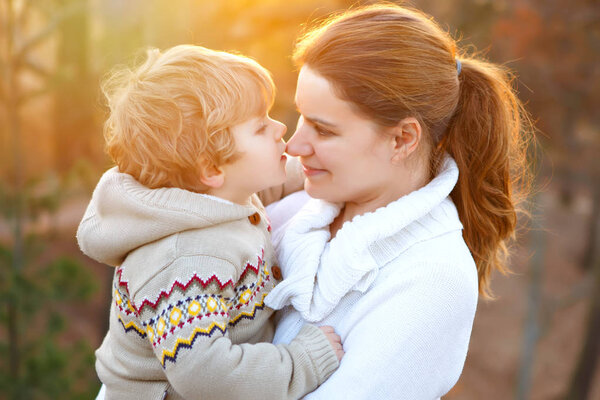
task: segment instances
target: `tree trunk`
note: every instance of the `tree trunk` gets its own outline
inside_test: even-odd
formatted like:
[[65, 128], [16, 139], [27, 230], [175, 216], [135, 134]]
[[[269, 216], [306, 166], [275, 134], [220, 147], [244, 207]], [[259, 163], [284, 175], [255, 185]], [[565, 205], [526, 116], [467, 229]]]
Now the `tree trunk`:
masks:
[[600, 201], [600, 188], [596, 187], [594, 198], [594, 210], [593, 214], [595, 218], [593, 221], [594, 227], [592, 232], [596, 233], [590, 246], [589, 252], [591, 271], [594, 278], [594, 286], [589, 310], [587, 327], [583, 346], [565, 399], [570, 400], [583, 400], [588, 398], [589, 394], [592, 389], [593, 379], [600, 354], [600, 238], [597, 233], [600, 228], [600, 219], [598, 211], [598, 204]]
[[600, 185], [597, 183], [600, 178], [600, 171], [592, 177], [592, 181], [596, 183], [593, 190], [592, 207], [592, 213], [591, 213], [589, 229], [588, 240], [584, 254], [582, 264], [584, 270], [590, 270], [593, 268], [594, 256], [599, 252], [598, 245], [598, 233], [600, 226], [597, 222], [600, 218]]
[[58, 174], [65, 174], [80, 157], [91, 158], [94, 153], [90, 148], [89, 136], [94, 132], [93, 115], [94, 99], [89, 95], [97, 92], [89, 88], [90, 81], [89, 76], [88, 43], [89, 19], [87, 9], [88, 0], [63, 0], [59, 2], [62, 10], [66, 10], [70, 7], [80, 6], [81, 10], [69, 14], [58, 26], [57, 64], [59, 68], [59, 85], [62, 89], [56, 92], [55, 113], [55, 146], [55, 164]]
[[22, 199], [23, 185], [23, 168], [21, 136], [18, 105], [18, 99], [20, 92], [17, 76], [17, 64], [15, 60], [14, 48], [16, 31], [15, 26], [15, 14], [12, 0], [8, 0], [6, 22], [6, 60], [5, 77], [7, 85], [6, 102], [5, 106], [8, 124], [8, 133], [11, 151], [11, 164], [9, 168], [11, 172], [9, 187], [7, 191], [10, 201], [15, 203], [10, 207], [14, 210], [12, 218], [13, 238], [14, 242], [12, 254], [12, 268], [9, 286], [10, 295], [8, 305], [8, 323], [9, 363], [12, 377], [17, 379], [20, 369], [18, 311], [18, 298], [13, 287], [15, 283], [14, 277], [21, 273], [23, 267], [24, 257], [23, 216], [23, 203]]
[[543, 208], [538, 206], [540, 199], [538, 195], [533, 201], [535, 207], [532, 216], [533, 254], [530, 266], [530, 279], [528, 297], [527, 317], [525, 322], [523, 343], [517, 384], [516, 395], [516, 400], [524, 400], [529, 399], [534, 361], [535, 352], [539, 338], [541, 335], [541, 326], [540, 315], [542, 304], [542, 283], [544, 263], [544, 257], [546, 250], [546, 239], [543, 227], [542, 229], [544, 215], [534, 215], [537, 212], [541, 213]]

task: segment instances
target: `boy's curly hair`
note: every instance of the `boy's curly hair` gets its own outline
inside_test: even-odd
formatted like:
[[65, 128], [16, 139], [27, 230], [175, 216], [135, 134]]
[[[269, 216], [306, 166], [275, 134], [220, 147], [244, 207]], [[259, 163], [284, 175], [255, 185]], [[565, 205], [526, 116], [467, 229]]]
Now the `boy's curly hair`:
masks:
[[148, 49], [145, 61], [135, 68], [117, 67], [103, 82], [101, 88], [108, 101], [110, 114], [104, 125], [104, 135], [106, 142], [106, 150], [121, 172], [131, 175], [142, 184], [150, 188], [175, 187], [202, 193], [207, 188], [198, 180], [202, 169], [208, 167], [217, 167], [234, 160], [236, 154], [234, 140], [229, 128], [250, 118], [264, 114], [272, 107], [275, 93], [275, 87], [269, 72], [255, 61], [243, 56], [190, 45], [179, 45], [162, 52], [157, 49]]

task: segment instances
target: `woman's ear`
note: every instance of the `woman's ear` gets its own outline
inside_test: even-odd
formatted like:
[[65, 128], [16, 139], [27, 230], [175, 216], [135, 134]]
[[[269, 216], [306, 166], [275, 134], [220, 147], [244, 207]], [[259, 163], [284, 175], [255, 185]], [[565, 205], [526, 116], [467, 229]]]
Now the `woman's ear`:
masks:
[[422, 133], [421, 125], [417, 119], [413, 117], [408, 117], [401, 120], [395, 127], [391, 128], [391, 132], [393, 140], [392, 162], [399, 162], [407, 159], [417, 148], [420, 142]]
[[211, 188], [219, 188], [224, 185], [225, 173], [222, 168], [211, 165], [206, 164], [200, 168], [200, 181], [205, 185]]

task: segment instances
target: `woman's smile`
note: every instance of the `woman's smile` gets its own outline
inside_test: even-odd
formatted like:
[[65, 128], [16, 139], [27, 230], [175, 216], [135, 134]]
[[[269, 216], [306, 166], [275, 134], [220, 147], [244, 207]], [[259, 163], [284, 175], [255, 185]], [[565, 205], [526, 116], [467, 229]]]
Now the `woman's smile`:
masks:
[[316, 168], [309, 166], [308, 166], [303, 163], [302, 162], [302, 166], [304, 174], [308, 177], [312, 177], [316, 176], [321, 175], [327, 172], [327, 170], [323, 169]]

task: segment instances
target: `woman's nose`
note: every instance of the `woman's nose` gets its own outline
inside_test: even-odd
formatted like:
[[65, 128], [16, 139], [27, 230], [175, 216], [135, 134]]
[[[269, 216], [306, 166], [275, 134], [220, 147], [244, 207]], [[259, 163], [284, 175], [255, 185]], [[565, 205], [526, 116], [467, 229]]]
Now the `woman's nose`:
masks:
[[286, 151], [289, 155], [296, 156], [301, 156], [305, 157], [312, 154], [312, 147], [307, 138], [306, 133], [306, 128], [301, 120], [300, 120], [297, 126], [296, 130], [291, 138], [287, 141]]

